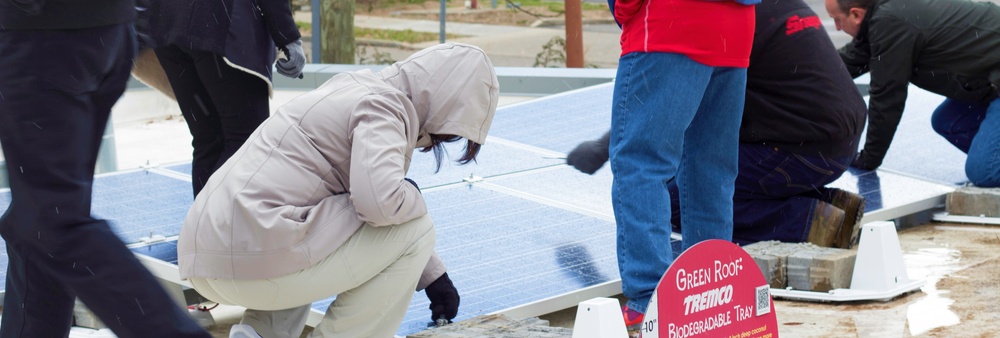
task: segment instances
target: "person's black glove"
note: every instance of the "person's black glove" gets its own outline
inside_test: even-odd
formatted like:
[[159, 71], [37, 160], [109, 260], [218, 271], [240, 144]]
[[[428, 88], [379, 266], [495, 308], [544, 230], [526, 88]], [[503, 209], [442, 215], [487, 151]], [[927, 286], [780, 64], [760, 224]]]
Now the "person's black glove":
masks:
[[879, 165], [872, 165], [871, 161], [865, 161], [865, 155], [864, 151], [860, 151], [855, 157], [852, 161], [850, 165], [852, 167], [864, 170], [872, 170], [876, 169]]
[[437, 321], [440, 319], [446, 319], [449, 323], [456, 317], [460, 302], [460, 298], [457, 290], [454, 286], [447, 273], [443, 273], [440, 277], [430, 284], [424, 290], [430, 302], [429, 308], [432, 312], [432, 321]]
[[602, 167], [605, 162], [609, 160], [609, 133], [605, 133], [600, 139], [587, 141], [580, 144], [567, 155], [567, 163], [583, 173], [589, 174], [593, 174]]

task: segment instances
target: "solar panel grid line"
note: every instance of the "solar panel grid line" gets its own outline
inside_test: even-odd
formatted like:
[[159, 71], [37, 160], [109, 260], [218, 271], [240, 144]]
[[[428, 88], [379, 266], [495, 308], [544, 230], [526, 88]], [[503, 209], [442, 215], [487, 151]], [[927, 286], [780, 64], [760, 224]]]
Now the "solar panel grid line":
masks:
[[191, 160], [184, 160], [186, 161], [181, 161], [161, 164], [153, 166], [155, 168], [173, 171], [184, 175], [190, 178], [192, 168], [192, 164]]
[[477, 185], [493, 190], [506, 193], [511, 195], [516, 196], [532, 201], [585, 215], [612, 222], [616, 221], [613, 214], [604, 213], [578, 206], [579, 205], [564, 202], [529, 193], [494, 184], [487, 181]]
[[[499, 263], [506, 261], [524, 261], [528, 258], [537, 258], [542, 255], [545, 258], [555, 258], [556, 261], [560, 261], [560, 257], [553, 257], [552, 248], [542, 248], [540, 247], [533, 250], [525, 250], [515, 254], [507, 255], [502, 258], [484, 259], [472, 264], [463, 264], [456, 268], [449, 270], [455, 272], [456, 274], [470, 272], [479, 272], [486, 271], [488, 276], [495, 274], [502, 275], [497, 278], [488, 277], [490, 280], [501, 281], [514, 276], [506, 274], [500, 269], [496, 269]], [[593, 263], [594, 262], [589, 260], [584, 262], [579, 262], [572, 265], [559, 267], [554, 270], [572, 269]], [[586, 240], [589, 241], [615, 239], [612, 233], [607, 236], [601, 237], [594, 237]], [[600, 257], [606, 257], [607, 253], [601, 253], [605, 255]]]
[[610, 128], [611, 102], [613, 87], [610, 83], [585, 88], [561, 95], [553, 95], [525, 104], [508, 106], [498, 111], [491, 126], [490, 134], [508, 140], [561, 153], [568, 153], [579, 142], [596, 138]]
[[[546, 261], [556, 260], [560, 259], [551, 252], [557, 248], [547, 247], [536, 245], [508, 245], [502, 248], [477, 250], [471, 251], [439, 251], [449, 269], [457, 272], [465, 270], [489, 270], [498, 266], [497, 264], [508, 262], [541, 253], [551, 257]], [[613, 239], [613, 232], [605, 236], [594, 236], [576, 241], [569, 241], [560, 243], [560, 245], [580, 245], [591, 241]], [[456, 259], [449, 259], [455, 255], [450, 252], [458, 252], [464, 257], [460, 260]]]
[[[180, 171], [181, 169], [176, 170], [174, 169], [169, 169], [165, 167], [153, 167], [148, 169], [149, 171], [166, 176], [190, 182], [192, 180], [190, 172], [186, 172]], [[190, 169], [189, 165], [187, 169]]]
[[[575, 239], [584, 240], [601, 235], [598, 230], [583, 228], [588, 225], [587, 218], [577, 217], [563, 222], [546, 222], [542, 225], [531, 223], [527, 225], [507, 226], [500, 229], [481, 229], [485, 227], [472, 224], [476, 229], [470, 230], [459, 228], [455, 230], [437, 230], [438, 238], [447, 238], [447, 240], [439, 240], [439, 254], [446, 256], [452, 252], [463, 253], [463, 257], [456, 259], [467, 260], [479, 253], [488, 252], [490, 249], [480, 250], [473, 250], [485, 243], [504, 243], [504, 240], [512, 240], [530, 236], [526, 239], [514, 243], [519, 244], [530, 243], [534, 244], [556, 242], [567, 243], [561, 237], [564, 233], [572, 231]], [[613, 232], [613, 223], [602, 222], [595, 226], [603, 228], [605, 232]]]
[[[452, 250], [442, 250], [438, 252], [444, 258], [448, 258], [445, 263], [454, 266], [456, 270], [467, 269], [473, 269], [483, 266], [488, 266], [495, 262], [499, 262], [508, 260], [532, 253], [536, 250], [546, 252], [554, 248], [550, 248], [533, 249], [541, 247], [540, 242], [528, 242], [529, 244], [522, 242], [518, 242], [507, 244], [505, 249], [485, 249], [475, 250], [478, 246], [477, 244], [491, 243], [496, 244], [506, 244], [501, 241], [484, 241], [464, 248], [465, 250], [460, 250], [460, 248], [449, 248]], [[613, 229], [607, 236], [595, 235], [588, 236], [584, 238], [579, 238], [579, 241], [584, 241], [603, 240], [611, 238], [613, 243]], [[562, 242], [558, 245], [569, 245], [578, 243], [570, 241], [571, 242]], [[507, 254], [513, 251], [521, 251], [521, 254]], [[452, 258], [452, 256], [459, 256], [451, 253], [453, 253], [461, 253], [460, 257]], [[530, 249], [529, 245], [536, 245]], [[473, 249], [475, 253], [470, 253]], [[526, 233], [527, 236], [532, 233]]]
[[[551, 160], [546, 160], [540, 155], [533, 153], [501, 143], [491, 144], [482, 148], [475, 162], [464, 165], [456, 165], [451, 158], [443, 159], [439, 171], [435, 172], [436, 164], [431, 154], [415, 153], [406, 176], [415, 180], [420, 186], [422, 190], [438, 187], [467, 184], [468, 177], [487, 177], [543, 167], [552, 165]], [[454, 143], [450, 143], [445, 145], [446, 155], [459, 154], [464, 151], [461, 145]]]
[[523, 150], [537, 154], [543, 158], [552, 157], [556, 157], [555, 160], [559, 157], [565, 158], [566, 154], [561, 152], [545, 148], [510, 140], [501, 137], [492, 135], [487, 137], [484, 147], [490, 144], [500, 144], [514, 148]]
[[547, 103], [551, 100], [569, 96], [575, 98], [577, 94], [586, 93], [590, 93], [596, 90], [609, 91], [613, 88], [614, 81], [609, 82], [603, 83], [581, 88], [544, 96], [511, 104], [498, 108], [498, 111], [505, 109], [511, 109], [518, 108], [522, 106], [530, 106]]

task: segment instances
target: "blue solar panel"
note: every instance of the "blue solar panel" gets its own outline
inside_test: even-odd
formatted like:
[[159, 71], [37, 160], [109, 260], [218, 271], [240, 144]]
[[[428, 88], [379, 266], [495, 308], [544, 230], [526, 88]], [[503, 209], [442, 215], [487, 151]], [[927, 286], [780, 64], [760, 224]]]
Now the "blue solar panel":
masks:
[[186, 162], [182, 163], [167, 165], [162, 168], [176, 172], [178, 173], [190, 176], [192, 171], [192, 162]]
[[[193, 200], [190, 182], [185, 181], [146, 171], [128, 171], [95, 177], [93, 191], [92, 212], [95, 217], [109, 220], [113, 231], [127, 243], [135, 243], [140, 238], [152, 235], [171, 236], [177, 235], [184, 217]], [[10, 189], [3, 189], [0, 193], [0, 213], [6, 212], [10, 202]]]
[[525, 144], [566, 154], [582, 141], [598, 138], [610, 128], [611, 104], [614, 83], [607, 83], [578, 90], [550, 96], [498, 109], [491, 125], [490, 135]]
[[[457, 320], [462, 320], [559, 295], [586, 287], [618, 279], [617, 260], [615, 253], [615, 227], [614, 222], [491, 189], [482, 185], [456, 186], [423, 192], [437, 231], [437, 251], [448, 267], [448, 272], [462, 297], [462, 303]], [[406, 335], [425, 329], [430, 319], [429, 302], [423, 292], [415, 294], [399, 332]], [[332, 299], [314, 303], [314, 309], [324, 311]]]
[[94, 180], [92, 213], [97, 217], [109, 220], [113, 230], [126, 243], [137, 243], [140, 238], [155, 235], [170, 237], [178, 234], [182, 223], [193, 200], [192, 188], [190, 182], [146, 171], [139, 171], [129, 173], [103, 176]]
[[[140, 238], [155, 235], [169, 237], [178, 235], [183, 220], [193, 200], [190, 182], [146, 171], [125, 171], [95, 177], [93, 191], [92, 212], [95, 217], [106, 219], [115, 233], [127, 244], [138, 243]], [[6, 268], [8, 260], [5, 244], [0, 241], [3, 251], [0, 258], [3, 269], [0, 273], [0, 290], [4, 289], [6, 278]], [[0, 193], [0, 213], [5, 212], [10, 202], [10, 189], [3, 189]], [[159, 253], [170, 248], [157, 247], [149, 250], [159, 257], [169, 258], [170, 254]], [[172, 256], [176, 256], [175, 248]]]
[[578, 208], [596, 216], [610, 219], [614, 218], [613, 209], [611, 201], [611, 189], [613, 178], [611, 171], [607, 166], [599, 170], [593, 175], [584, 174], [567, 165], [562, 165], [543, 170], [538, 170], [520, 175], [516, 175], [492, 178], [485, 181], [486, 183], [514, 191], [553, 204], [558, 204]]
[[[503, 310], [618, 279], [614, 223], [610, 197], [612, 174], [607, 165], [594, 175], [581, 174], [557, 158], [572, 149], [581, 141], [597, 138], [609, 128], [612, 84], [605, 84], [500, 108], [477, 162], [460, 167], [446, 157], [439, 172], [435, 174], [433, 154], [416, 152], [408, 175], [421, 186], [437, 230], [437, 250], [449, 268], [449, 274], [463, 297], [458, 320]], [[909, 107], [886, 162], [879, 172], [848, 172], [831, 185], [866, 196], [868, 212], [895, 208], [917, 200], [946, 193], [951, 188], [934, 182], [956, 183], [965, 179], [954, 172], [961, 169], [965, 154], [958, 160], [943, 139], [929, 130], [929, 113], [936, 104], [933, 97], [911, 91]], [[164, 170], [189, 176], [191, 163], [179, 163], [152, 170], [116, 173], [95, 178], [93, 214], [111, 221], [114, 230], [129, 244], [151, 235], [175, 236], [192, 201], [190, 182], [158, 173]], [[416, 292], [398, 333], [407, 334], [423, 330], [431, 319], [425, 294]], [[176, 263], [176, 241], [169, 241], [147, 246], [133, 247], [133, 251]], [[449, 158], [459, 158], [464, 142], [447, 145]], [[9, 205], [9, 192], [0, 192], [0, 213]], [[312, 304], [315, 309], [324, 311], [333, 298]], [[484, 178], [473, 185], [458, 184], [470, 176]], [[6, 272], [6, 252], [0, 253], [0, 265]], [[675, 254], [680, 252], [680, 241], [673, 241]]]
[[413, 158], [407, 176], [415, 181], [423, 189], [462, 182], [471, 176], [482, 177], [489, 177], [514, 173], [533, 169], [562, 164], [565, 160], [557, 160], [549, 158], [560, 154], [532, 148], [500, 139], [491, 137], [481, 149], [476, 161], [461, 166], [453, 160], [462, 157], [464, 142], [451, 143], [446, 145], [448, 157], [442, 160], [440, 171], [435, 174], [435, 159], [432, 153], [414, 152]]
[[896, 208], [933, 197], [943, 195], [953, 190], [950, 186], [924, 180], [910, 176], [886, 171], [862, 171], [852, 170], [845, 173], [837, 180], [828, 186], [842, 189], [860, 194], [866, 198], [866, 213], [886, 209]]

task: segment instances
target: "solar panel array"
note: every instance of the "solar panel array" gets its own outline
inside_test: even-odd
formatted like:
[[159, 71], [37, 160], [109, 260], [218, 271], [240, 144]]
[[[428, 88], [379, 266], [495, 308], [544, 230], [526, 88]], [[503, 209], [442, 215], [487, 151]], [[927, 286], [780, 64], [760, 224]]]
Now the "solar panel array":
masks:
[[[593, 175], [585, 175], [565, 165], [561, 158], [580, 142], [598, 137], [609, 128], [612, 84], [605, 84], [503, 107], [496, 114], [489, 137], [476, 162], [461, 167], [446, 159], [437, 174], [432, 154], [416, 153], [408, 175], [421, 186], [437, 230], [437, 251], [444, 260], [463, 300], [457, 321], [555, 297], [568, 297], [584, 288], [618, 280], [614, 222], [610, 198], [612, 176], [607, 166]], [[111, 220], [115, 231], [128, 244], [153, 235], [175, 237], [191, 202], [190, 163], [180, 163], [156, 168], [107, 174], [95, 178], [93, 214]], [[832, 185], [866, 195], [868, 212], [897, 208], [917, 200], [944, 194], [953, 187], [940, 182], [962, 182], [965, 176], [956, 174], [962, 160], [950, 154], [942, 161], [932, 161], [940, 154], [927, 154], [928, 149], [943, 148], [933, 140], [936, 135], [910, 136], [921, 131], [932, 106], [925, 105], [909, 110], [885, 165], [888, 170], [847, 173]], [[416, 293], [398, 333], [409, 334], [426, 328], [431, 316], [425, 295]], [[137, 246], [134, 250], [170, 262], [176, 262], [176, 242], [170, 240], [151, 246]], [[458, 158], [462, 150], [458, 143], [447, 146], [451, 158]], [[0, 212], [9, 204], [9, 191], [1, 191]], [[314, 303], [315, 310], [324, 311], [333, 298]], [[934, 100], [927, 95], [911, 95], [911, 100]], [[7, 259], [5, 249], [0, 261], [5, 274]], [[680, 241], [673, 241], [676, 251]]]

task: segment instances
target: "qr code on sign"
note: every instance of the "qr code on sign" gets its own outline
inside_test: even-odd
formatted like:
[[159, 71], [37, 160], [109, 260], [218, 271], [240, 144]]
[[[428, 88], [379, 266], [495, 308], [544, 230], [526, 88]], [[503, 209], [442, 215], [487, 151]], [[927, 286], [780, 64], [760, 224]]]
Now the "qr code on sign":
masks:
[[758, 286], [755, 290], [756, 300], [756, 316], [760, 316], [771, 312], [771, 306], [769, 289], [770, 289], [769, 285]]

